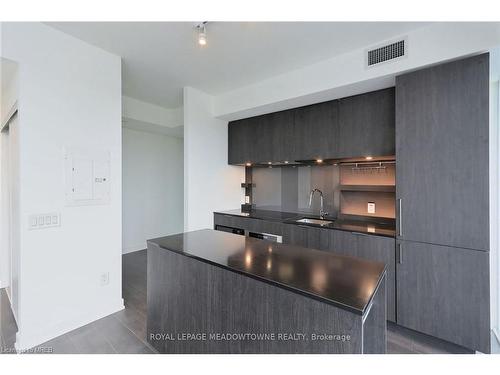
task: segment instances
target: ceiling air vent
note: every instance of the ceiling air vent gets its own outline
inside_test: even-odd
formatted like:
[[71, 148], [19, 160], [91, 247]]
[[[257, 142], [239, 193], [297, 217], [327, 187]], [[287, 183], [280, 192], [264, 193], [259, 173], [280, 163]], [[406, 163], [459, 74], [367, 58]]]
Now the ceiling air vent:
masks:
[[385, 62], [403, 57], [406, 55], [406, 43], [404, 39], [390, 44], [381, 46], [367, 51], [367, 67], [369, 67]]

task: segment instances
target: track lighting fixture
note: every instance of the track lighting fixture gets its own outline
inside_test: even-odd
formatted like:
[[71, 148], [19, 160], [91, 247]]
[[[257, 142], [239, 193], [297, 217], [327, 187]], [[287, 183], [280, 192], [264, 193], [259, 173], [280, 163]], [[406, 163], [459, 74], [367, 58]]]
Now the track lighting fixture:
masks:
[[198, 44], [202, 46], [205, 46], [207, 43], [206, 24], [209, 22], [207, 21], [205, 21], [195, 26], [198, 31]]

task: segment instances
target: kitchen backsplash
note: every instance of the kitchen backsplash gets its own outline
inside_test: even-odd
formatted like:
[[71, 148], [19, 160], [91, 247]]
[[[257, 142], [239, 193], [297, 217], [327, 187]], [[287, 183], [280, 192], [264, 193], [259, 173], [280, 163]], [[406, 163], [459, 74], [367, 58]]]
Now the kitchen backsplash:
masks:
[[[340, 213], [346, 215], [366, 216], [388, 218], [395, 218], [395, 192], [379, 191], [341, 191], [343, 185], [356, 186], [385, 186], [393, 186], [395, 181], [395, 172], [393, 164], [386, 164], [380, 169], [359, 169], [352, 166], [342, 165], [293, 166], [268, 168], [256, 167], [252, 169], [253, 189], [253, 203], [255, 208], [290, 212], [318, 214], [320, 205], [319, 195], [315, 194], [312, 207], [309, 209], [309, 194], [312, 189], [317, 188], [323, 192], [325, 210], [333, 217], [337, 217]], [[368, 202], [375, 204], [375, 213], [368, 213]]]
[[253, 191], [253, 203], [256, 208], [286, 211], [286, 212], [315, 213], [319, 211], [320, 204], [319, 196], [316, 194], [313, 200], [313, 204], [311, 210], [309, 207], [309, 194], [312, 188], [318, 188], [323, 192], [325, 209], [331, 216], [336, 217], [339, 211], [339, 170], [338, 166], [328, 165], [322, 166], [307, 166], [285, 167], [263, 168], [253, 168], [252, 177], [254, 186]]

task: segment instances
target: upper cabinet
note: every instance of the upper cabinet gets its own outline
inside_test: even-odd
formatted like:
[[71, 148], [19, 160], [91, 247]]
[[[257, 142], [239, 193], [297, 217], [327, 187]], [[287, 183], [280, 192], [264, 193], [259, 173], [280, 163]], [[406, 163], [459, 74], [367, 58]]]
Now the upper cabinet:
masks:
[[394, 155], [395, 151], [395, 95], [394, 88], [387, 89], [354, 96], [339, 100], [339, 133], [337, 157], [341, 158], [367, 156], [387, 156]]
[[339, 104], [337, 100], [322, 103], [299, 108], [295, 109], [294, 124], [294, 131], [295, 157], [291, 160], [305, 160], [326, 159], [338, 154], [339, 138]]
[[230, 122], [228, 128], [228, 164], [243, 164], [252, 160], [252, 156], [253, 150], [250, 141], [255, 135], [255, 130], [254, 126], [255, 118], [249, 118]]
[[293, 161], [303, 161], [319, 159], [335, 159], [351, 157], [376, 156], [391, 156], [395, 153], [394, 118], [394, 87], [351, 97], [254, 117], [230, 122], [228, 128], [228, 164], [259, 163]]
[[276, 161], [294, 160], [295, 151], [293, 134], [294, 118], [293, 111], [282, 111], [273, 113], [230, 122], [228, 128], [228, 163], [241, 165], [247, 163], [264, 163]]
[[400, 239], [479, 250], [489, 249], [489, 89], [489, 54], [484, 54], [436, 66], [399, 76], [396, 81], [396, 181], [399, 212], [397, 224]]
[[[289, 161], [294, 160], [294, 156], [296, 152], [294, 132], [294, 116], [293, 111], [288, 110], [286, 111], [272, 113], [262, 116], [259, 126], [261, 136], [267, 138], [264, 142], [270, 150], [259, 148], [257, 150], [260, 157], [257, 156], [253, 159], [257, 162], [264, 162], [269, 161], [273, 162], [282, 161]], [[255, 143], [259, 144], [258, 138]]]

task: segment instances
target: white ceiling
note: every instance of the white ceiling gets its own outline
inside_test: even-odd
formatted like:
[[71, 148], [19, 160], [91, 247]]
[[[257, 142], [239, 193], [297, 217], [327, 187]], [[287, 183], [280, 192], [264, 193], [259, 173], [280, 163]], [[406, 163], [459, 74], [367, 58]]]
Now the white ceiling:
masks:
[[430, 23], [371, 22], [367, 23], [343, 22], [209, 22], [207, 26], [208, 46], [200, 47], [196, 42], [195, 22], [57, 22], [49, 25], [110, 52], [123, 57], [123, 93], [131, 97], [168, 108], [174, 108], [182, 105], [182, 87], [191, 86], [215, 95], [275, 76], [352, 50], [368, 46], [406, 33]]

